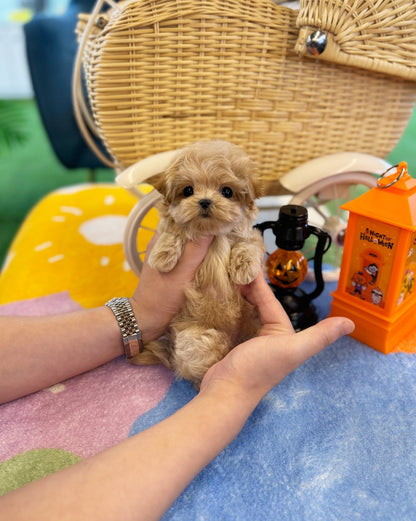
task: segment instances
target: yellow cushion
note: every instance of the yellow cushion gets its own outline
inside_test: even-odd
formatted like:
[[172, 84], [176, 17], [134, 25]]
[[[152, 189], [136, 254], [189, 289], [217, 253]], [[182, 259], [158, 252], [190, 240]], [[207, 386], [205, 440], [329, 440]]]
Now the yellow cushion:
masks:
[[[100, 305], [115, 296], [128, 296], [132, 294], [137, 284], [137, 278], [130, 269], [124, 257], [122, 241], [127, 217], [137, 201], [136, 197], [114, 184], [85, 184], [60, 189], [48, 195], [37, 204], [29, 214], [17, 234], [9, 250], [0, 279], [0, 304], [50, 295], [57, 292], [68, 291], [72, 299], [85, 308]], [[139, 233], [138, 242], [139, 251], [144, 251], [152, 232]], [[157, 225], [157, 214], [152, 214], [147, 225], [151, 228]], [[142, 191], [149, 191], [151, 187], [145, 186]]]

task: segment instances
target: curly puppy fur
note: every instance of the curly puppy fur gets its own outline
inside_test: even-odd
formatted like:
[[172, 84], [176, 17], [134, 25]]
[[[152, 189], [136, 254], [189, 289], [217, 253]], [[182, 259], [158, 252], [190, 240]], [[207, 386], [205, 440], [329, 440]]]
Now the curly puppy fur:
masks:
[[176, 372], [178, 376], [188, 379], [197, 389], [205, 373], [214, 364], [225, 356], [232, 348], [256, 334], [258, 323], [254, 309], [241, 295], [239, 286], [252, 282], [261, 269], [264, 255], [264, 245], [260, 233], [253, 229], [253, 223], [258, 213], [254, 200], [262, 195], [259, 183], [255, 176], [253, 164], [249, 157], [237, 146], [223, 141], [196, 142], [181, 150], [168, 169], [148, 181], [164, 196], [159, 208], [160, 218], [158, 229], [161, 234], [148, 259], [150, 266], [162, 272], [167, 272], [173, 269], [181, 255], [186, 242], [205, 235], [215, 235], [207, 254], [197, 271], [192, 285], [187, 291], [185, 304], [179, 314], [173, 319], [166, 337], [145, 345], [145, 350], [132, 360], [136, 364], [162, 363]]

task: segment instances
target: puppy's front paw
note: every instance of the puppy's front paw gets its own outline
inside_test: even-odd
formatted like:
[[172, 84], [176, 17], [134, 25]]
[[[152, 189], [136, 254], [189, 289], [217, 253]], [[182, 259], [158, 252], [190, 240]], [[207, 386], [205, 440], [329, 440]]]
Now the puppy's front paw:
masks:
[[251, 245], [247, 245], [242, 247], [234, 248], [231, 253], [229, 269], [229, 274], [232, 281], [237, 284], [244, 285], [251, 283], [257, 276], [261, 269], [261, 257], [257, 248], [256, 248]]
[[148, 260], [149, 267], [161, 272], [168, 272], [172, 270], [177, 263], [182, 251], [182, 247], [176, 238], [168, 234], [162, 234], [151, 251]]
[[152, 250], [148, 260], [149, 266], [154, 269], [161, 272], [168, 272], [172, 270], [175, 266], [177, 262], [178, 258], [171, 250], [162, 250], [158, 251]]

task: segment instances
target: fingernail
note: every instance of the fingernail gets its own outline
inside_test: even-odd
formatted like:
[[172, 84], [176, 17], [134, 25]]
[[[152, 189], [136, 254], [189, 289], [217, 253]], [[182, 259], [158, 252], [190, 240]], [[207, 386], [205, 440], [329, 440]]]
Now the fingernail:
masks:
[[350, 334], [354, 331], [355, 327], [355, 323], [352, 320], [348, 319], [344, 319], [343, 326], [344, 334], [346, 335]]

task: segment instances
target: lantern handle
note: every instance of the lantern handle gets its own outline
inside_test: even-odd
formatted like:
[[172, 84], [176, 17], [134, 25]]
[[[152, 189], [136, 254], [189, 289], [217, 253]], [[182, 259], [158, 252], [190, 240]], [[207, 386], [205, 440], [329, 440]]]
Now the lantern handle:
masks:
[[[392, 166], [379, 176], [377, 183], [377, 187], [384, 189], [388, 188], [400, 180], [408, 171], [407, 167], [407, 163], [404, 161], [402, 161], [398, 164]], [[391, 177], [395, 176], [392, 181], [386, 184], [382, 183], [381, 181], [392, 169], [396, 169], [396, 175], [393, 173]]]
[[330, 235], [325, 231], [318, 228], [314, 226], [309, 225], [307, 226], [308, 232], [308, 236], [313, 235], [317, 236], [317, 244], [315, 250], [315, 254], [313, 258], [314, 266], [314, 271], [316, 287], [311, 293], [304, 295], [310, 300], [314, 299], [321, 294], [324, 288], [324, 281], [322, 271], [322, 260], [323, 256], [328, 250], [331, 245], [332, 240]]

